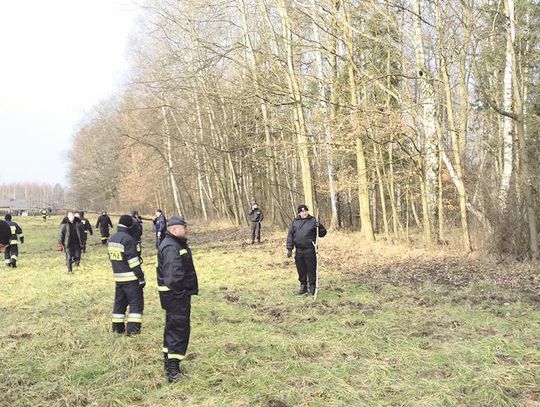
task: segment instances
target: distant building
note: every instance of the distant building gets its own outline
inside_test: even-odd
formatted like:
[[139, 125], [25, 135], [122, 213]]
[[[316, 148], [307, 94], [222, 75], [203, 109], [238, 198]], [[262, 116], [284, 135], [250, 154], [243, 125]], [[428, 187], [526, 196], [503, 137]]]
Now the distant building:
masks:
[[16, 216], [28, 215], [29, 208], [25, 200], [17, 199], [10, 199], [0, 198], [0, 214], [11, 213]]

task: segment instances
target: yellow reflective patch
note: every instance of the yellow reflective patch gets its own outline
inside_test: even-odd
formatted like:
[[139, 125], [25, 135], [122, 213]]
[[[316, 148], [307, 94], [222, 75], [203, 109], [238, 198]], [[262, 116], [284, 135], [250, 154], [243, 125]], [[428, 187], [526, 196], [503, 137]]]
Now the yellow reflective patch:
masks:
[[114, 280], [116, 282], [123, 282], [134, 281], [138, 279], [136, 276], [131, 276], [127, 277], [115, 277]]
[[170, 291], [170, 288], [166, 286], [158, 286], [158, 291], [163, 291], [161, 292]]
[[187, 249], [181, 249], [179, 252], [180, 255], [183, 255], [188, 253]]
[[181, 360], [185, 359], [185, 355], [175, 354], [171, 353], [168, 353], [168, 358], [171, 359], [176, 359]]

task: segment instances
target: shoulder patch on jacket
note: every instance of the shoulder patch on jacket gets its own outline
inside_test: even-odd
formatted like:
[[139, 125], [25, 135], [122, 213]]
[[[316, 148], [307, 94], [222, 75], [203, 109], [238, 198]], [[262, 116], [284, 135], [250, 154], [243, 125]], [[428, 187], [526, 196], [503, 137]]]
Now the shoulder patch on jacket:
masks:
[[179, 252], [179, 253], [181, 256], [188, 253], [187, 249], [181, 249]]

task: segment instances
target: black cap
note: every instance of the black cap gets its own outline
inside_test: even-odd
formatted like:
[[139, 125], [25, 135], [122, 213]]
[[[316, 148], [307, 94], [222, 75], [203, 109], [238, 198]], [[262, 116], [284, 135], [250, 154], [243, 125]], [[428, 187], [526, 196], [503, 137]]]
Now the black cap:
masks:
[[171, 217], [168, 222], [168, 226], [172, 226], [179, 225], [187, 226], [188, 224], [184, 216], [180, 215], [181, 216], [175, 215]]
[[9, 244], [11, 237], [11, 229], [9, 225], [4, 221], [0, 221], [0, 244], [5, 245]]
[[129, 228], [131, 228], [133, 225], [133, 219], [130, 215], [124, 214], [126, 215], [122, 215], [119, 220], [119, 226], [123, 226]]
[[6, 221], [11, 221], [12, 219], [12, 215], [9, 213], [7, 213], [4, 218], [5, 218]]
[[309, 208], [304, 204], [302, 204], [297, 207], [297, 213], [300, 213], [302, 210], [309, 211]]

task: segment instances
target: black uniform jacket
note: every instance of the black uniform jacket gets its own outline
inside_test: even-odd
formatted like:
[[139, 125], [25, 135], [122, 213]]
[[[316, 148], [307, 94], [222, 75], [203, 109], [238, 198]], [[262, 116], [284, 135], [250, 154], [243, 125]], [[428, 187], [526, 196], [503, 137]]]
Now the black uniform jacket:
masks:
[[133, 237], [129, 234], [129, 229], [121, 225], [118, 225], [118, 231], [108, 241], [108, 250], [113, 272], [115, 282], [121, 283], [138, 280], [144, 282], [144, 274], [141, 268], [141, 263], [137, 249], [137, 243]]
[[188, 295], [198, 295], [198, 281], [192, 257], [192, 253], [187, 243], [187, 239], [175, 237], [167, 231], [165, 237], [159, 246], [158, 257], [157, 276], [158, 288], [161, 292], [170, 290]]
[[310, 215], [307, 218], [303, 219], [299, 216], [295, 218], [290, 226], [288, 234], [286, 246], [288, 251], [294, 248], [301, 250], [314, 249], [314, 243], [316, 242], [317, 234], [317, 225], [319, 229], [319, 233], [318, 237], [324, 237], [327, 233], [325, 227], [317, 221], [318, 220], [314, 217]]

